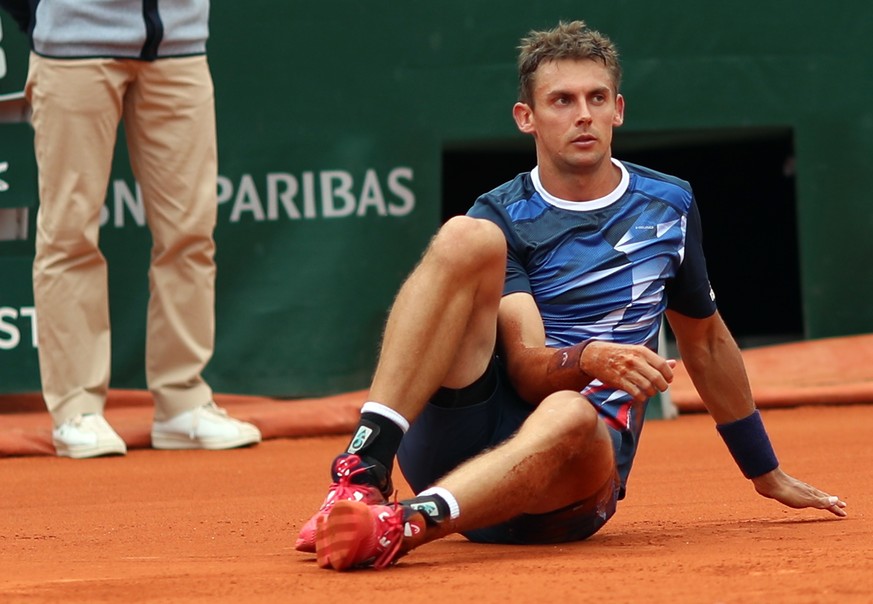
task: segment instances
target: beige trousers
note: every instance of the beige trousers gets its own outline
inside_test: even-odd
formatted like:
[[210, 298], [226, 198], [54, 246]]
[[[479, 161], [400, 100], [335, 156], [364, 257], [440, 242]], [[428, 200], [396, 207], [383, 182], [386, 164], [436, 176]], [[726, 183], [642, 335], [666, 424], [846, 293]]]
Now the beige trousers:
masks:
[[100, 213], [106, 194], [119, 122], [123, 120], [133, 173], [141, 187], [147, 223], [153, 239], [149, 275], [150, 294], [147, 319], [146, 366], [147, 385], [155, 400], [155, 420], [164, 420], [208, 402], [213, 393], [200, 374], [211, 357], [214, 344], [214, 306], [217, 155], [213, 86], [205, 56], [144, 61], [104, 59], [54, 60], [31, 54], [26, 93], [32, 108], [40, 194], [33, 275], [41, 381], [45, 401], [56, 425], [79, 413], [102, 412], [110, 380], [110, 331], [106, 261], [98, 246]]

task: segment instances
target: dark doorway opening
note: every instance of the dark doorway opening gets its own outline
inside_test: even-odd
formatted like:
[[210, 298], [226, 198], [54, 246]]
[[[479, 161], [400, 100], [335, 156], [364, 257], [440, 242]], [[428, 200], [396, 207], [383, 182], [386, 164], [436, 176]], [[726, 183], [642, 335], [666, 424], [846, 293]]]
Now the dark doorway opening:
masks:
[[[636, 163], [683, 178], [692, 184], [701, 214], [708, 269], [722, 316], [742, 347], [804, 339], [800, 285], [793, 142], [790, 129], [738, 133], [733, 132], [677, 133], [634, 135], [615, 140], [614, 155], [621, 160]], [[447, 150], [443, 155], [443, 220], [466, 211], [478, 196], [534, 166], [536, 160], [532, 146], [499, 149], [488, 148]]]

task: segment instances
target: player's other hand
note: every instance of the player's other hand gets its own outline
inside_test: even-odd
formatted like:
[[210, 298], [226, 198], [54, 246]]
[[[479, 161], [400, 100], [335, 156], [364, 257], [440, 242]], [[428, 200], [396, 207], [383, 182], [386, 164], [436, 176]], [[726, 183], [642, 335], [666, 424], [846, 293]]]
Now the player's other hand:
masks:
[[846, 503], [838, 498], [822, 491], [785, 473], [778, 466], [776, 469], [752, 480], [756, 490], [762, 496], [774, 499], [787, 506], [795, 509], [812, 508], [826, 510], [839, 517], [847, 517]]
[[676, 360], [666, 360], [645, 346], [622, 344], [595, 340], [586, 346], [580, 359], [581, 368], [587, 375], [595, 377], [607, 386], [625, 391], [637, 402], [642, 402], [660, 392], [664, 392], [673, 380], [673, 368], [676, 364]]

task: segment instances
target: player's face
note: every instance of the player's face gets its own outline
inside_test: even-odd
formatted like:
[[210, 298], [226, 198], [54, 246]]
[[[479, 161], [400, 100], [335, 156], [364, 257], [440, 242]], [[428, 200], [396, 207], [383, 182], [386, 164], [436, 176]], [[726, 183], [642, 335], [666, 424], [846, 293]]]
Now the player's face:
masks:
[[611, 76], [602, 63], [592, 60], [567, 60], [549, 61], [539, 66], [535, 74], [532, 105], [517, 103], [514, 109], [514, 116], [520, 130], [536, 137], [538, 160], [542, 170], [551, 168], [560, 172], [588, 173], [610, 163], [613, 128], [623, 123], [624, 99], [616, 94]]

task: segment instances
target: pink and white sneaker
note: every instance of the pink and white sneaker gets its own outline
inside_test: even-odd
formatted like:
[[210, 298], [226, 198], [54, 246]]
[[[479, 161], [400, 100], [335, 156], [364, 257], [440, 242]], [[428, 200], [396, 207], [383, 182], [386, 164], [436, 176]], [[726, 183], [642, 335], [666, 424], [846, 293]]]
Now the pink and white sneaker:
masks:
[[423, 515], [414, 509], [398, 505], [368, 505], [354, 501], [338, 501], [328, 513], [318, 518], [317, 527], [317, 562], [319, 567], [341, 571], [362, 567], [372, 567], [379, 570], [392, 564], [425, 539], [426, 522]]
[[375, 462], [367, 465], [359, 456], [352, 454], [342, 454], [333, 461], [331, 473], [334, 480], [321, 507], [302, 527], [295, 543], [295, 549], [303, 552], [316, 553], [316, 533], [319, 518], [325, 517], [338, 501], [354, 501], [369, 505], [382, 505], [387, 503], [386, 493], [390, 494], [393, 486], [385, 468]]

